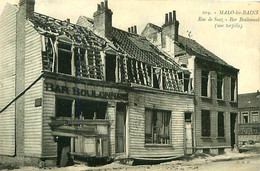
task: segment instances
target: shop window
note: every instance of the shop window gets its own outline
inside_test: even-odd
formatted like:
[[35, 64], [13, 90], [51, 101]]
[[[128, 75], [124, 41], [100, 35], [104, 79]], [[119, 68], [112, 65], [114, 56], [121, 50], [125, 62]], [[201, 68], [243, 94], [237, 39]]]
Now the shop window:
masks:
[[85, 119], [105, 119], [105, 116], [107, 108], [107, 102], [88, 101], [86, 100], [76, 100], [75, 105], [75, 117], [78, 119], [84, 120]]
[[201, 96], [210, 97], [210, 90], [211, 92], [210, 85], [211, 87], [210, 82], [210, 78], [209, 71], [202, 70], [201, 77]]
[[236, 101], [237, 99], [236, 86], [236, 79], [235, 78], [231, 78], [231, 101]]
[[58, 46], [58, 72], [61, 73], [67, 74], [71, 75], [72, 74], [71, 69], [72, 71], [72, 60], [71, 60], [72, 58], [71, 45], [70, 45], [63, 43], [59, 43]]
[[67, 117], [71, 118], [72, 114], [72, 100], [59, 98], [56, 98], [56, 117]]
[[251, 112], [252, 116], [252, 123], [258, 123], [259, 121], [259, 112]]
[[248, 112], [244, 112], [242, 113], [243, 123], [249, 123], [249, 116]]
[[106, 74], [106, 81], [116, 82], [116, 56], [114, 55], [106, 54], [105, 66]]
[[211, 132], [210, 129], [211, 129], [210, 122], [210, 111], [208, 110], [203, 110], [201, 111], [201, 115], [202, 131], [202, 136], [208, 137], [208, 135], [209, 137]]
[[158, 88], [159, 89], [163, 87], [161, 87], [162, 81], [162, 70], [159, 68], [153, 68], [153, 86], [154, 88]]
[[225, 135], [225, 125], [224, 112], [218, 112], [218, 137], [224, 137]]
[[219, 99], [223, 99], [223, 87], [224, 87], [223, 85], [224, 81], [223, 83], [224, 79], [223, 81], [223, 75], [220, 73], [218, 73], [217, 76], [217, 98]]
[[151, 109], [145, 109], [145, 143], [156, 144], [170, 144], [170, 126], [171, 112], [167, 111]]

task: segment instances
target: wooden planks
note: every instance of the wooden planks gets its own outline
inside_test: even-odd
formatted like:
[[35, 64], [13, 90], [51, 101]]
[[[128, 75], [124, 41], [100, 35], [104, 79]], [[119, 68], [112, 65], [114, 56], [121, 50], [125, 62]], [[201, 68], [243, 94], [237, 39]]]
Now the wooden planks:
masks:
[[[129, 110], [130, 140], [130, 157], [164, 157], [169, 156], [184, 155], [184, 111], [193, 111], [193, 99], [186, 96], [187, 95], [169, 94], [146, 93], [142, 92], [129, 92]], [[156, 109], [167, 110], [172, 111], [171, 116], [171, 134], [170, 132], [171, 143], [172, 144], [168, 145], [149, 146], [145, 144], [145, 108], [151, 108]]]
[[[42, 157], [42, 106], [35, 107], [35, 99], [42, 98], [42, 92], [43, 80], [39, 80], [25, 95], [25, 103], [24, 126], [24, 150], [25, 156], [30, 157]], [[29, 86], [41, 73], [42, 68], [41, 41], [41, 37], [27, 21], [26, 26], [25, 49], [25, 87]]]
[[[15, 96], [15, 58], [16, 48], [15, 44], [16, 40], [16, 8], [9, 4], [7, 4], [4, 9], [2, 14], [0, 18], [0, 73], [0, 92], [1, 96], [0, 101], [0, 110], [11, 101]], [[0, 121], [0, 154], [7, 155], [11, 156], [15, 154], [15, 104], [10, 105], [4, 112], [0, 113], [1, 120]]]

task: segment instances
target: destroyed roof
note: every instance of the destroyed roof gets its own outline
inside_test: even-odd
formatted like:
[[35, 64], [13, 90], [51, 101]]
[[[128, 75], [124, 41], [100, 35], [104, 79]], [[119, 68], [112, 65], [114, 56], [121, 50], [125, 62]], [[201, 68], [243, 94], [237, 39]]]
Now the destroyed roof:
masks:
[[259, 92], [257, 93], [256, 91], [255, 93], [251, 93], [241, 94], [238, 95], [238, 108], [260, 108], [260, 96]]
[[179, 65], [178, 64], [173, 62], [169, 62], [170, 57], [165, 54], [144, 37], [137, 34], [132, 33], [121, 30], [113, 27], [111, 33], [111, 40], [115, 45], [120, 47], [121, 49], [132, 57], [136, 59], [141, 61], [145, 61], [150, 64], [164, 67], [169, 68], [175, 68], [179, 69]]
[[[52, 36], [56, 36], [65, 35], [75, 43], [86, 48], [90, 46], [97, 48], [100, 50], [108, 43], [108, 39], [103, 38], [97, 35], [89, 28], [70, 23], [66, 21], [62, 21], [48, 16], [37, 13], [35, 13], [33, 17], [29, 20], [33, 23], [34, 27], [40, 34]], [[178, 64], [167, 61], [168, 56], [162, 52], [145, 38], [136, 34], [126, 32], [122, 30], [116, 28], [112, 28], [111, 32], [112, 38], [112, 42], [116, 47], [120, 47], [119, 49], [122, 53], [126, 53], [131, 57], [135, 59], [152, 65], [179, 70], [180, 68]]]
[[83, 27], [70, 23], [67, 21], [63, 21], [44, 15], [38, 13], [34, 13], [34, 15], [30, 20], [33, 24], [34, 27], [40, 34], [48, 36], [58, 36], [65, 35], [75, 43], [79, 45], [84, 47], [93, 46], [99, 49], [100, 49], [105, 45], [106, 41], [102, 38], [96, 35], [89, 29], [85, 27]]
[[210, 61], [215, 63], [219, 63], [219, 64], [233, 68], [235, 68], [234, 67], [228, 64], [223, 60], [205, 48], [198, 43], [196, 41], [189, 38], [184, 37], [179, 35], [177, 44], [183, 48], [187, 50], [191, 50], [193, 54], [194, 52], [196, 56], [197, 54], [197, 57]]

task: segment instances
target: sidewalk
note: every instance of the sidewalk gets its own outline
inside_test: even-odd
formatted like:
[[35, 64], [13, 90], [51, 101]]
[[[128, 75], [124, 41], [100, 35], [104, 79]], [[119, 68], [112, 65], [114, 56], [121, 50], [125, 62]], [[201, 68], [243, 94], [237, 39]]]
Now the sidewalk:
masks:
[[88, 171], [92, 170], [96, 171], [113, 170], [125, 170], [129, 171], [134, 170], [181, 170], [193, 170], [199, 168], [219, 162], [219, 163], [227, 161], [227, 163], [236, 160], [240, 160], [245, 159], [249, 160], [255, 158], [259, 158], [260, 160], [260, 154], [252, 153], [239, 153], [235, 151], [230, 151], [226, 153], [227, 154], [214, 156], [206, 154], [196, 154], [180, 159], [172, 160], [172, 161], [159, 164], [155, 165], [144, 165], [130, 166], [118, 163], [119, 162], [113, 162], [113, 163], [102, 166], [93, 167], [87, 166], [83, 164], [78, 164], [73, 166], [58, 168], [57, 167], [51, 168], [40, 168], [42, 169], [35, 167], [20, 167], [18, 170], [16, 167], [15, 171], [40, 171], [44, 170], [63, 171]]

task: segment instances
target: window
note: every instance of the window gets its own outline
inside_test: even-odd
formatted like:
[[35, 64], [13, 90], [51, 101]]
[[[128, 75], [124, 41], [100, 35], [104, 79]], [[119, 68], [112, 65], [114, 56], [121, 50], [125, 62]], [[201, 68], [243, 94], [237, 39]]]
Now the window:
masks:
[[223, 75], [220, 73], [218, 73], [217, 76], [217, 98], [219, 99], [223, 99], [223, 86], [224, 88], [223, 83]]
[[107, 102], [87, 101], [89, 100], [76, 100], [75, 103], [75, 118], [82, 120], [87, 119], [105, 119], [105, 117], [107, 106]]
[[211, 86], [210, 82], [210, 78], [209, 71], [206, 71], [202, 70], [201, 79], [201, 96], [209, 97], [211, 96], [210, 92], [211, 90], [210, 86]]
[[162, 72], [161, 68], [153, 68], [153, 87], [156, 88], [161, 89], [162, 87]]
[[249, 116], [248, 112], [243, 112], [242, 115], [243, 120], [242, 118], [243, 122], [244, 123], [249, 123], [249, 118], [248, 114]]
[[116, 57], [117, 56], [113, 55], [106, 54], [106, 61], [105, 59], [106, 63], [105, 61], [106, 65], [105, 63], [106, 77], [106, 81], [116, 82]]
[[170, 126], [171, 112], [167, 111], [150, 109], [145, 109], [145, 143], [158, 144], [170, 144]]
[[252, 123], [256, 123], [259, 122], [259, 113], [257, 112], [251, 112], [252, 116]]
[[236, 79], [235, 78], [231, 78], [231, 101], [236, 101], [237, 99], [236, 94], [237, 96], [236, 89]]
[[218, 137], [224, 137], [225, 135], [225, 118], [224, 120], [225, 117], [224, 112], [218, 112]]
[[184, 92], [189, 92], [189, 87], [190, 75], [188, 74], [184, 74]]
[[202, 136], [206, 136], [204, 137], [210, 136], [210, 131], [211, 133], [210, 128], [210, 111], [208, 110], [202, 110], [201, 113], [202, 116], [201, 117], [202, 121], [201, 119], [202, 127]]
[[71, 118], [72, 114], [72, 100], [64, 99], [60, 98], [56, 98], [56, 117], [67, 117]]
[[72, 73], [72, 64], [73, 66], [72, 61], [73, 63], [72, 58], [71, 45], [67, 44], [68, 43], [59, 42], [58, 47], [58, 65], [57, 69], [58, 67], [58, 72], [61, 73], [67, 74], [71, 75]]

